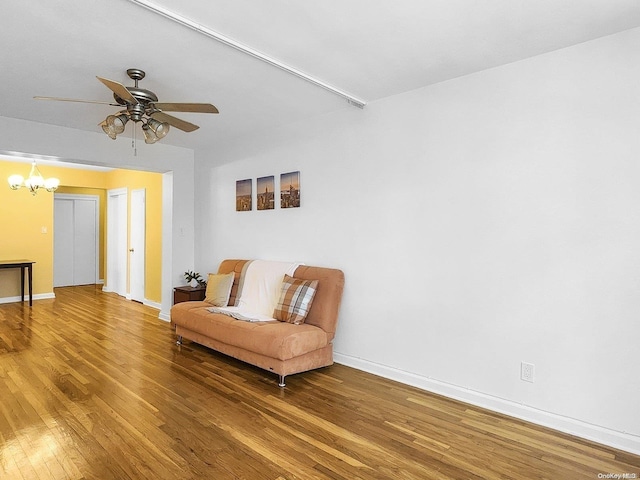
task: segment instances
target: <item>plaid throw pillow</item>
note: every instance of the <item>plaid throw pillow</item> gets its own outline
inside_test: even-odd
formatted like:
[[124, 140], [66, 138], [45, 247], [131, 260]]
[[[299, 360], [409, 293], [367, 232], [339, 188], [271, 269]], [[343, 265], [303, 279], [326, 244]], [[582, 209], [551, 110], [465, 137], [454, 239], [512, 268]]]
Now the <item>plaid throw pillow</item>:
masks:
[[318, 280], [307, 280], [297, 279], [285, 274], [282, 284], [280, 298], [274, 312], [273, 317], [278, 320], [285, 322], [296, 324], [303, 324], [310, 309], [318, 284]]

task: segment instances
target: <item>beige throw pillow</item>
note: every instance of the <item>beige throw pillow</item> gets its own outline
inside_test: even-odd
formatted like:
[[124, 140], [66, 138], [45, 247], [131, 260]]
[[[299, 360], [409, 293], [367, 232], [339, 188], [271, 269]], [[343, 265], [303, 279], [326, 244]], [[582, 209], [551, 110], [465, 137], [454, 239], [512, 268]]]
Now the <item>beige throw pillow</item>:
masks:
[[205, 294], [205, 301], [215, 306], [222, 307], [227, 306], [231, 291], [234, 279], [234, 273], [227, 274], [209, 274]]

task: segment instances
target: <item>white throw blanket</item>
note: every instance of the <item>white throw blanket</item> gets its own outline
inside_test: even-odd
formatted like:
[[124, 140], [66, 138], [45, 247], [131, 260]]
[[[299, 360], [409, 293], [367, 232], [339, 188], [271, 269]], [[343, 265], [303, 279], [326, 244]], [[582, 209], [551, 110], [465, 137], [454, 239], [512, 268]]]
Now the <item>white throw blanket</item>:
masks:
[[296, 262], [280, 262], [260, 260], [255, 260], [250, 263], [245, 272], [239, 299], [234, 307], [213, 307], [208, 310], [212, 312], [226, 314], [238, 319], [249, 321], [269, 321], [274, 320], [273, 313], [279, 299], [282, 282], [285, 274], [292, 276], [296, 269], [302, 263]]

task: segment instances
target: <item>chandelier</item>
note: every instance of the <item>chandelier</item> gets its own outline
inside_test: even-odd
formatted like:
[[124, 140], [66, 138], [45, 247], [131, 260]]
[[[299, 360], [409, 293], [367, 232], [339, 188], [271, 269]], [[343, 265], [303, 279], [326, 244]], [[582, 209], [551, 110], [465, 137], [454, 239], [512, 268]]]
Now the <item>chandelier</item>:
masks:
[[60, 183], [58, 178], [53, 178], [44, 179], [37, 166], [34, 160], [28, 179], [24, 179], [21, 175], [11, 175], [8, 179], [9, 185], [12, 190], [16, 190], [22, 187], [26, 187], [34, 195], [36, 195], [39, 189], [42, 188], [49, 192], [55, 191], [58, 187]]

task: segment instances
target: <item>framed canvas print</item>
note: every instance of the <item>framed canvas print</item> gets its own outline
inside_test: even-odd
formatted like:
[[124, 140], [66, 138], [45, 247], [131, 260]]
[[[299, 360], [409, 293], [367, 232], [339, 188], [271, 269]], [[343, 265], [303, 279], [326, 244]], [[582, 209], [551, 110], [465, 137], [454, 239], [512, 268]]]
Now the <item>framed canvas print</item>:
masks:
[[275, 176], [268, 176], [266, 177], [259, 177], [257, 180], [257, 210], [270, 210], [275, 208]]
[[281, 208], [291, 208], [300, 207], [300, 171], [295, 171], [293, 172], [283, 173], [280, 177], [280, 186]]
[[252, 179], [247, 179], [243, 180], [236, 181], [236, 211], [248, 211], [252, 210]]

